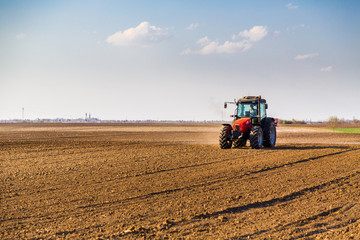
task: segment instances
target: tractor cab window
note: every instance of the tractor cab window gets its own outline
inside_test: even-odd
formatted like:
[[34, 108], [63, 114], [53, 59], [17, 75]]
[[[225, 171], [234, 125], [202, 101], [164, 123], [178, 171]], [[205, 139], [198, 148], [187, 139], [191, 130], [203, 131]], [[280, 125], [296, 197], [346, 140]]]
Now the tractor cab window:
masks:
[[241, 103], [239, 104], [238, 105], [238, 109], [237, 116], [241, 118], [248, 117], [256, 117], [258, 114], [258, 108], [257, 104], [251, 103]]
[[266, 116], [266, 110], [265, 103], [260, 103], [260, 107], [261, 119], [265, 118]]

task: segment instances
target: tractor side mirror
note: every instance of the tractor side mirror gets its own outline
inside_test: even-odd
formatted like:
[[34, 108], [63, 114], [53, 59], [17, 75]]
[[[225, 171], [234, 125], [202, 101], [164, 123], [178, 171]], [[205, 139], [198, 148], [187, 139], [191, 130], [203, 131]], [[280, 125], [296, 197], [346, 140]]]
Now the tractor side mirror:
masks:
[[225, 110], [227, 107], [227, 103], [225, 101], [224, 106]]
[[265, 109], [268, 109], [268, 104], [265, 104]]

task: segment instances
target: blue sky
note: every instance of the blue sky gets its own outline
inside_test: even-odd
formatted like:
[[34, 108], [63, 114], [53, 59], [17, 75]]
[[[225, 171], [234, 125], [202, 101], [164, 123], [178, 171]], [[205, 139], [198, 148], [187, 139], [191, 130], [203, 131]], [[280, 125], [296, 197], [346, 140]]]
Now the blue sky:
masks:
[[359, 96], [360, 84], [360, 28], [360, 1], [176, 1], [114, 1], [110, 0], [78, 1], [0, 1], [0, 119], [21, 118], [23, 107], [27, 119], [46, 118], [79, 118], [88, 113], [101, 119], [208, 120], [227, 120], [233, 109], [222, 110], [223, 102], [247, 95], [262, 95], [269, 102], [269, 115], [284, 119], [325, 120], [332, 116], [349, 119], [360, 118]]

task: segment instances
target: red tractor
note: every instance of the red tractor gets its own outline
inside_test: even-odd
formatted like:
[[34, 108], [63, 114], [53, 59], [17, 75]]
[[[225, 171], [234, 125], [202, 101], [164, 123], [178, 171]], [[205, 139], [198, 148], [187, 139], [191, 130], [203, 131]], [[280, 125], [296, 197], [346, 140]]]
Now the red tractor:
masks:
[[267, 148], [274, 148], [276, 143], [276, 127], [279, 119], [267, 117], [266, 110], [268, 107], [266, 100], [261, 98], [261, 96], [246, 96], [236, 101], [224, 103], [224, 108], [227, 108], [227, 104], [230, 103], [236, 104], [235, 115], [231, 115], [234, 119], [232, 124], [224, 124], [219, 137], [220, 148], [227, 149], [232, 147], [237, 148], [246, 146], [246, 143], [249, 138], [250, 142], [250, 146], [254, 149], [259, 149], [263, 146]]

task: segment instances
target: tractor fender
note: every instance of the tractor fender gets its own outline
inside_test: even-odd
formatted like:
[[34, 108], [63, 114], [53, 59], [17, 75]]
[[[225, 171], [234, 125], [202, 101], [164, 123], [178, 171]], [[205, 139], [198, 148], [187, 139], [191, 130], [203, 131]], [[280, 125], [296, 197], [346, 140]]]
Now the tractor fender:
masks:
[[229, 127], [230, 131], [227, 133], [230, 138], [232, 138], [232, 135], [233, 129], [231, 125], [232, 124], [223, 123], [222, 125], [225, 127]]
[[278, 122], [278, 118], [275, 118], [269, 117], [274, 123], [276, 128], [276, 125], [277, 127], [279, 120]]
[[228, 126], [232, 128], [232, 125], [227, 123], [223, 123], [222, 125], [224, 126]]

